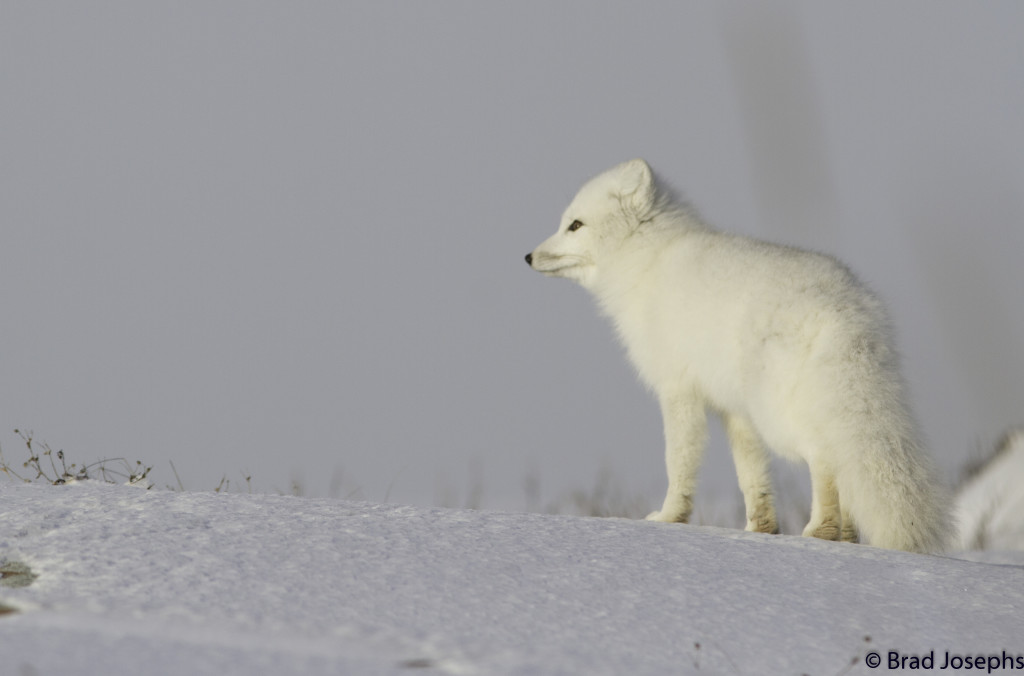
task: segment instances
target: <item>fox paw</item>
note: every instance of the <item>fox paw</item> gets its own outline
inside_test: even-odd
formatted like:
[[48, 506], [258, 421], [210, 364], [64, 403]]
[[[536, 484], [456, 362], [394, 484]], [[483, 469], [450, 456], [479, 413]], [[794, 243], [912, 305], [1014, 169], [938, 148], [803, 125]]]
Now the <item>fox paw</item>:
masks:
[[670, 523], [687, 523], [687, 518], [680, 515], [667, 514], [662, 511], [653, 511], [645, 517], [645, 520]]
[[779, 534], [780, 532], [775, 517], [766, 517], [748, 521], [745, 530], [749, 532], [756, 532], [770, 534]]
[[838, 524], [832, 521], [828, 521], [820, 524], [810, 524], [804, 529], [803, 534], [806, 537], [813, 537], [825, 540], [836, 541], [840, 540], [840, 528]]
[[840, 540], [844, 542], [859, 543], [860, 540], [858, 531], [855, 526], [848, 525], [844, 522], [841, 532]]

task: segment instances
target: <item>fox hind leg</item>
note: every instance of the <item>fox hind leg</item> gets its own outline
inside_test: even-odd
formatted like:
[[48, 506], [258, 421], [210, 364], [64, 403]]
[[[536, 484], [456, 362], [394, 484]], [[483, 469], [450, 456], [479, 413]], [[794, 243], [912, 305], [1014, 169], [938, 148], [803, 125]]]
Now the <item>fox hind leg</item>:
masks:
[[840, 509], [842, 520], [842, 525], [841, 529], [840, 540], [844, 542], [859, 543], [859, 531], [852, 516], [844, 506], [840, 498]]
[[831, 469], [822, 466], [812, 460], [809, 464], [811, 473], [812, 495], [812, 501], [810, 521], [803, 531], [803, 535], [834, 541], [840, 540], [842, 533], [842, 516], [839, 503], [839, 496], [836, 488], [834, 475]]

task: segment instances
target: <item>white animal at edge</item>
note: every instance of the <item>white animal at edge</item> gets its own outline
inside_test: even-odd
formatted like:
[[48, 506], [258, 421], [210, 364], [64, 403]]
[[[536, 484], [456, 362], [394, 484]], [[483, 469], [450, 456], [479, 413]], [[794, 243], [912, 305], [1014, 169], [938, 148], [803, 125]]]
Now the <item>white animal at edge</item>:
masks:
[[668, 489], [662, 508], [646, 517], [655, 521], [686, 522], [691, 515], [696, 479], [707, 436], [706, 419], [709, 409], [723, 417], [746, 505], [747, 531], [778, 533], [766, 445], [784, 457], [807, 461], [812, 481], [812, 513], [803, 534], [829, 540], [857, 541], [861, 537], [874, 546], [920, 552], [939, 552], [954, 534], [947, 504], [908, 407], [886, 316], [880, 302], [839, 261], [824, 255], [714, 231], [656, 180], [646, 162], [638, 158], [615, 167], [585, 183], [564, 213], [557, 232], [525, 257], [532, 268], [546, 275], [573, 279], [592, 293], [602, 313], [609, 317], [641, 378], [659, 400], [664, 424]]

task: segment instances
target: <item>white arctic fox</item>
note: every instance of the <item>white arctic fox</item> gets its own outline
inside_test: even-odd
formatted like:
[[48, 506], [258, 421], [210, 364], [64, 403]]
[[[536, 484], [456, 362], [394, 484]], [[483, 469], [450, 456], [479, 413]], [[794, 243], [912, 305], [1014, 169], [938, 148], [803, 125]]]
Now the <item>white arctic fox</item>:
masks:
[[610, 169], [584, 185], [564, 213], [558, 231], [525, 257], [530, 266], [546, 275], [573, 279], [589, 290], [612, 322], [641, 378], [657, 395], [663, 416], [669, 488], [661, 509], [647, 519], [686, 523], [691, 513], [697, 471], [706, 441], [706, 409], [720, 413], [728, 435], [746, 508], [747, 531], [778, 532], [766, 445], [785, 457], [806, 460], [812, 479], [812, 511], [803, 534], [831, 540], [858, 541], [858, 531], [873, 546], [921, 552], [938, 551], [953, 533], [946, 505], [909, 410], [883, 307], [840, 262], [827, 256], [714, 231], [656, 182], [648, 165], [639, 158]]

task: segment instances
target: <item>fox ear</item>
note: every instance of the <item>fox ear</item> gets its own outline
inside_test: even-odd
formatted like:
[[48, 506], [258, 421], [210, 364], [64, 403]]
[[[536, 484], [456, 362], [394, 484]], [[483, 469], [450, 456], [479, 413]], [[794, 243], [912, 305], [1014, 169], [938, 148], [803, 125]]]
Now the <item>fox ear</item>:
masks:
[[635, 159], [624, 163], [618, 167], [620, 180], [620, 198], [624, 205], [640, 216], [644, 215], [653, 207], [655, 199], [655, 186], [652, 172], [648, 164], [642, 159]]

